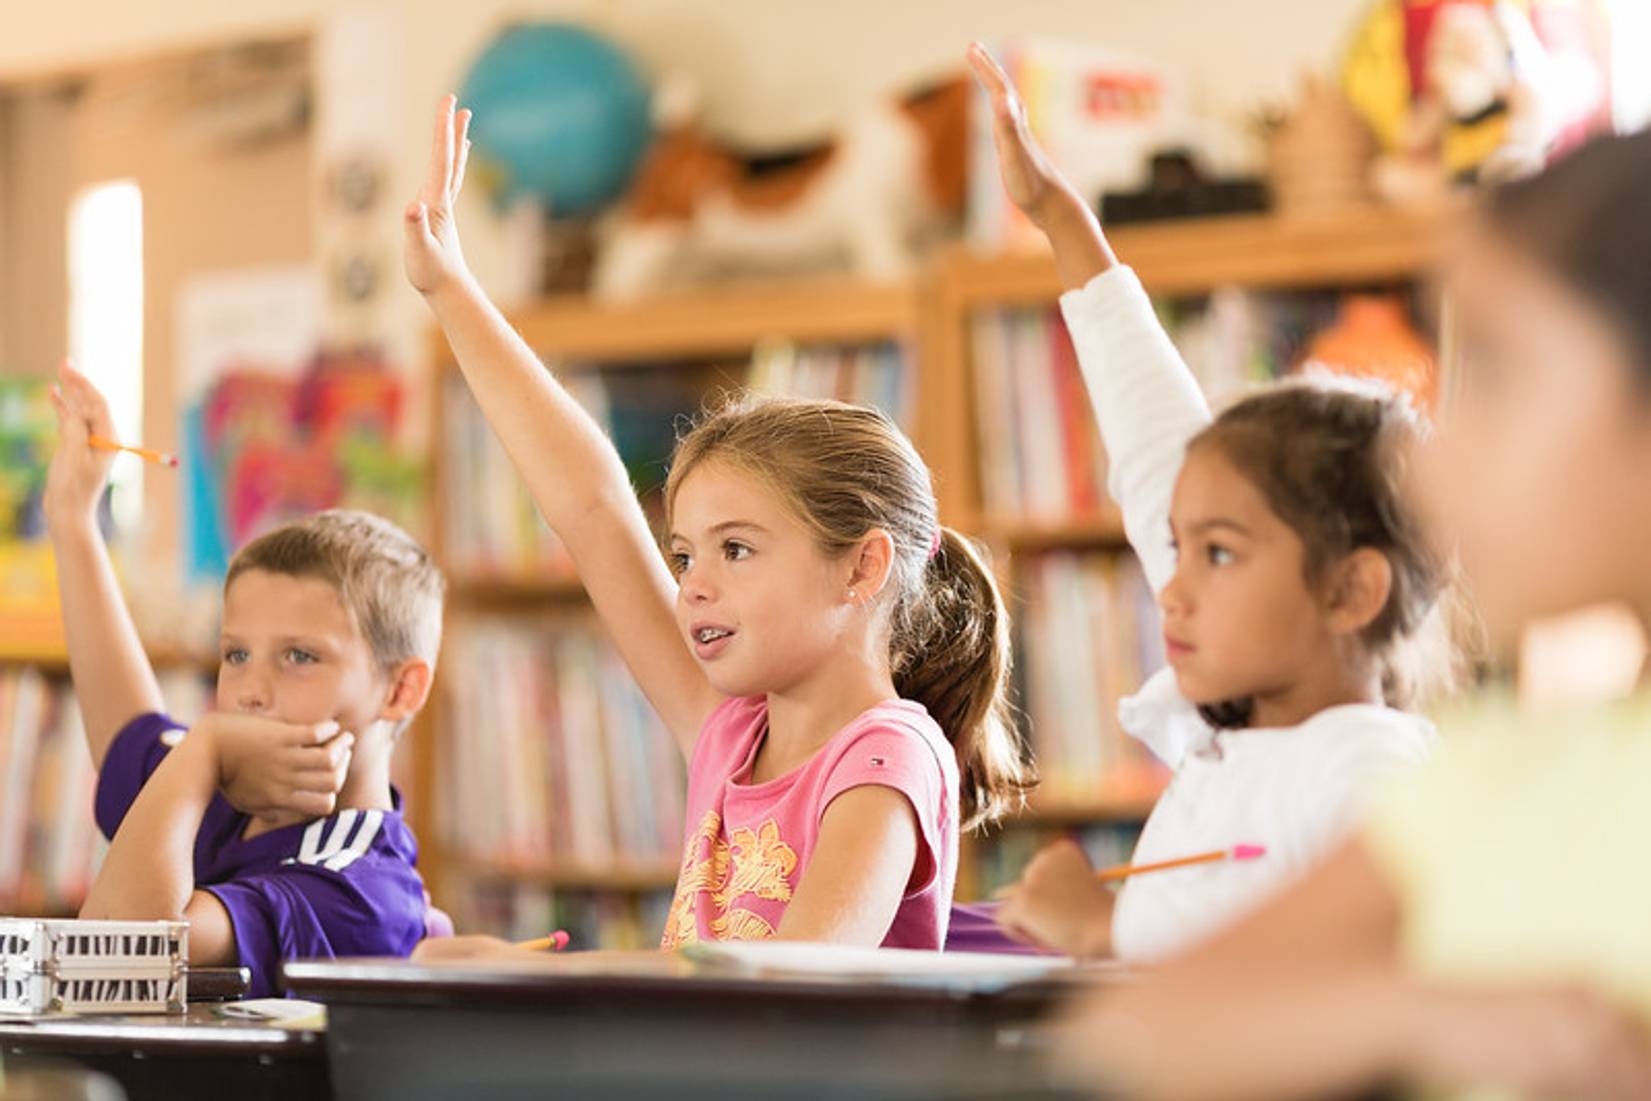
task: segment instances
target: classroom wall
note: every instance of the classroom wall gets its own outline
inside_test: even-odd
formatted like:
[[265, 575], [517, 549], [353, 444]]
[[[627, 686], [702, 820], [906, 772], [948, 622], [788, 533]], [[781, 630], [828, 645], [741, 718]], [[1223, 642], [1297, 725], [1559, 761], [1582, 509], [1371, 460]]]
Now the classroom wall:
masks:
[[[132, 178], [142, 189], [144, 211], [145, 292], [143, 350], [145, 377], [143, 438], [162, 448], [177, 449], [174, 381], [177, 294], [196, 273], [272, 264], [304, 263], [312, 254], [311, 145], [302, 130], [250, 146], [230, 146], [202, 132], [187, 116], [186, 57], [171, 56], [150, 61], [105, 63], [87, 80], [47, 80], [12, 92], [0, 131], [7, 184], [0, 192], [0, 277], [7, 292], [0, 296], [0, 370], [41, 375], [54, 370], [67, 345], [67, 221], [70, 205], [82, 188], [112, 179]], [[177, 480], [147, 478], [140, 559], [165, 564], [177, 560]], [[178, 576], [176, 569], [156, 570], [157, 580]]]

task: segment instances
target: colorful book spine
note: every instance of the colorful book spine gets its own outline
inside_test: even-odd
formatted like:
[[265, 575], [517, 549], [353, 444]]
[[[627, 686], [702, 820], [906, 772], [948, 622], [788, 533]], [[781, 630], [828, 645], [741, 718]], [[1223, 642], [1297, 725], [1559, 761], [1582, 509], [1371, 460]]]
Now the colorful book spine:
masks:
[[[443, 510], [441, 525], [445, 565], [456, 577], [513, 579], [571, 574], [572, 566], [564, 547], [542, 520], [524, 483], [460, 377], [451, 376], [444, 382], [442, 460]], [[570, 372], [564, 382], [571, 393], [601, 424], [610, 420], [603, 383], [596, 371]]]
[[1057, 310], [1009, 310], [980, 313], [974, 316], [972, 341], [985, 502], [988, 513], [998, 519], [1058, 523], [1093, 515], [1101, 507], [1106, 477], [1105, 457], [1071, 343]]
[[674, 743], [603, 635], [579, 622], [547, 627], [495, 620], [466, 624], [452, 633], [444, 660], [443, 762], [437, 803], [440, 838], [447, 850], [464, 858], [551, 876], [674, 864], [680, 849], [685, 775]]
[[1019, 619], [1024, 707], [1041, 778], [1037, 801], [1051, 806], [1078, 807], [1152, 797], [1166, 780], [1164, 770], [1145, 747], [1124, 733], [1118, 722], [1118, 703], [1163, 665], [1161, 634], [1155, 603], [1135, 559], [1102, 552], [1050, 552], [1027, 563], [1023, 585], [1027, 597]]
[[767, 395], [836, 400], [880, 409], [909, 434], [915, 429], [916, 379], [908, 349], [896, 342], [884, 342], [861, 345], [798, 345], [783, 340], [761, 344], [754, 352], [746, 385], [753, 391]]

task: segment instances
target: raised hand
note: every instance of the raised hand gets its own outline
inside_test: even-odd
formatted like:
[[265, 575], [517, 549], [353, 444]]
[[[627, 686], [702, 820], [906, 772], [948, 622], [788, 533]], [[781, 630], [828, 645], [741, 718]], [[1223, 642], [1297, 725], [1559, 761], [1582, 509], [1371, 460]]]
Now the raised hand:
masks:
[[98, 503], [108, 479], [113, 460], [112, 453], [95, 449], [89, 443], [93, 435], [113, 440], [115, 434], [111, 416], [104, 398], [92, 384], [66, 360], [60, 367], [58, 381], [51, 389], [50, 398], [58, 420], [59, 442], [48, 469], [43, 502], [49, 525], [94, 521]]
[[1011, 200], [1048, 237], [1062, 284], [1068, 290], [1084, 287], [1090, 279], [1118, 263], [1092, 210], [1045, 154], [1028, 128], [1024, 107], [1006, 73], [978, 42], [968, 50], [968, 61], [976, 77], [990, 98], [993, 114], [993, 132], [1004, 186]]
[[976, 42], [968, 50], [968, 60], [975, 77], [989, 96], [993, 114], [993, 133], [1003, 182], [1010, 199], [1038, 226], [1045, 227], [1059, 207], [1072, 201], [1075, 196], [1069, 184], [1039, 146], [1028, 125], [1024, 106], [1007, 74], [983, 46]]
[[424, 295], [430, 295], [467, 275], [454, 214], [454, 203], [462, 187], [471, 143], [467, 137], [471, 111], [456, 109], [456, 97], [451, 94], [443, 98], [437, 112], [428, 176], [414, 201], [406, 208], [404, 219], [404, 265], [409, 282]]

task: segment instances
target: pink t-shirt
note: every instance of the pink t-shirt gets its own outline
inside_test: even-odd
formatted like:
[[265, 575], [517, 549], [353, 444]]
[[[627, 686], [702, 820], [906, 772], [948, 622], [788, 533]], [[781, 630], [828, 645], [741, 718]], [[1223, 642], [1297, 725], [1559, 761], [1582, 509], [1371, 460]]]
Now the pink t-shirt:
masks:
[[918, 855], [905, 895], [882, 944], [886, 947], [939, 949], [944, 941], [956, 877], [959, 828], [959, 779], [954, 751], [921, 704], [903, 700], [884, 702], [859, 715], [794, 772], [757, 785], [747, 781], [769, 717], [765, 697], [729, 699], [707, 718], [690, 762], [683, 864], [661, 944], [668, 949], [695, 940], [750, 940], [771, 938], [808, 865], [827, 806], [842, 792], [866, 784], [886, 786], [904, 794], [914, 809], [919, 829]]

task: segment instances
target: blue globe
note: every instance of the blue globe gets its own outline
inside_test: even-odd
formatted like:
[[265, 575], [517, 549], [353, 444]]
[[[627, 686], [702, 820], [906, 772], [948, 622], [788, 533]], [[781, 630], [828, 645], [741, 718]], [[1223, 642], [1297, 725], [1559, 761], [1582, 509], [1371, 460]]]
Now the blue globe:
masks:
[[529, 194], [545, 203], [555, 218], [593, 214], [623, 195], [650, 140], [649, 89], [629, 58], [615, 45], [583, 28], [557, 22], [514, 26], [499, 34], [476, 61], [460, 90], [460, 103], [474, 112], [471, 128], [473, 168], [502, 204]]

